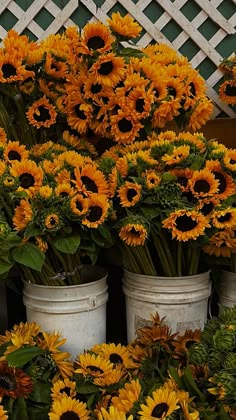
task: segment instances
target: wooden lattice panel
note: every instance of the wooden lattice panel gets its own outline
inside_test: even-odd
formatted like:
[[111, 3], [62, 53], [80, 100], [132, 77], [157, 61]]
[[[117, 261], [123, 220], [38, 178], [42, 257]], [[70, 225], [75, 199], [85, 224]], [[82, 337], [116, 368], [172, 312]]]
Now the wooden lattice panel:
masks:
[[28, 34], [31, 39], [42, 39], [51, 33], [56, 33], [69, 26], [76, 24], [81, 28], [89, 21], [99, 20], [105, 23], [114, 11], [131, 14], [143, 28], [141, 35], [137, 41], [136, 46], [146, 46], [150, 43], [157, 42], [171, 45], [182, 54], [187, 56], [193, 67], [199, 69], [200, 74], [206, 79], [208, 96], [213, 100], [215, 105], [213, 117], [222, 116], [235, 117], [235, 110], [221, 101], [217, 93], [218, 87], [222, 79], [222, 74], [217, 68], [223, 58], [232, 54], [235, 49], [236, 41], [236, 0], [230, 0], [53, 0], [20, 0], [16, 1], [6, 0], [0, 0], [0, 38], [3, 39], [10, 28], [14, 28], [20, 33]]

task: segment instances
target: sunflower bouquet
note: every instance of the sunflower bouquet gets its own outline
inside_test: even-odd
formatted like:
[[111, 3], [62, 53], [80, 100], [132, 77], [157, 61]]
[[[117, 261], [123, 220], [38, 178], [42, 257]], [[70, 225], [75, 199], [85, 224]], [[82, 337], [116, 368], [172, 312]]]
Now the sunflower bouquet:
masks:
[[168, 131], [158, 134], [152, 133], [146, 140], [125, 146], [113, 146], [102, 155], [99, 165], [110, 181], [114, 213], [111, 227], [116, 231], [124, 262], [124, 266], [128, 271], [148, 275], [176, 276], [197, 274], [206, 268], [203, 258], [204, 252], [217, 254], [224, 251], [223, 241], [227, 242], [226, 234], [232, 237], [231, 245], [232, 255], [235, 255], [235, 241], [234, 237], [236, 222], [235, 194], [236, 180], [235, 149], [229, 149], [221, 143], [213, 140], [207, 141], [201, 133], [179, 132]]
[[219, 88], [219, 96], [223, 102], [224, 102], [230, 105], [236, 105], [236, 55], [234, 52], [230, 57], [226, 58], [220, 63], [219, 68], [222, 72], [224, 77], [223, 76], [223, 81], [221, 84]]
[[164, 324], [157, 313], [152, 316], [149, 324], [138, 330], [137, 338], [127, 345], [111, 343], [104, 343], [94, 346], [76, 357], [74, 364], [74, 371], [71, 377], [59, 380], [54, 383], [51, 390], [52, 404], [49, 413], [49, 419], [53, 420], [61, 418], [77, 418], [101, 420], [144, 420], [156, 418], [161, 419], [181, 419], [185, 420], [212, 419], [230, 420], [235, 418], [235, 404], [236, 400], [235, 389], [235, 359], [233, 351], [235, 343], [235, 308], [221, 308], [220, 315], [207, 322], [204, 331], [196, 330], [186, 330], [184, 334], [172, 333], [168, 325]]
[[10, 269], [15, 265], [20, 269], [25, 280], [38, 284], [53, 285], [79, 284], [82, 280], [80, 276], [80, 270], [83, 262], [95, 264], [102, 247], [111, 247], [113, 240], [106, 222], [112, 210], [112, 204], [109, 194], [109, 184], [96, 162], [85, 149], [73, 150], [70, 141], [70, 136], [60, 145], [51, 141], [29, 147], [21, 144], [17, 141], [8, 141], [1, 128], [0, 192], [0, 247], [1, 251], [0, 262], [0, 274], [6, 277]]
[[44, 420], [48, 419], [48, 413], [51, 403], [51, 388], [56, 381], [60, 380], [64, 380], [72, 375], [73, 371], [73, 363], [69, 360], [70, 354], [63, 351], [63, 345], [66, 341], [59, 333], [53, 332], [49, 334], [41, 330], [40, 326], [35, 323], [21, 323], [15, 326], [0, 337], [0, 414], [2, 420], [14, 420], [19, 419], [30, 420], [37, 419]]
[[214, 104], [207, 98], [205, 82], [197, 70], [193, 69], [187, 58], [179, 55], [174, 49], [164, 44], [156, 44], [138, 49], [135, 40], [143, 29], [128, 15], [123, 17], [118, 13], [113, 13], [106, 25], [100, 22], [86, 24], [81, 31], [76, 27], [69, 27], [62, 34], [50, 35], [42, 41], [31, 41], [24, 35], [20, 35], [13, 30], [9, 31], [0, 50], [0, 127], [3, 127], [11, 140], [31, 145], [52, 140], [60, 143], [64, 131], [79, 137], [81, 141], [93, 143], [100, 150], [106, 149], [109, 143], [131, 144], [134, 140], [145, 138], [151, 129], [160, 130], [172, 121], [193, 130], [199, 129], [211, 116]]

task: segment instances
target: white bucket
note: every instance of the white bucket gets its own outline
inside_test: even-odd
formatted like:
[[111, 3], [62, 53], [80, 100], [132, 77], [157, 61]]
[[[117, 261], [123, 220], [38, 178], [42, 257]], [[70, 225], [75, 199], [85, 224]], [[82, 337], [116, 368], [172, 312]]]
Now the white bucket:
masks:
[[80, 353], [96, 344], [100, 344], [106, 341], [106, 303], [108, 299], [107, 274], [100, 268], [96, 268], [93, 278], [95, 281], [78, 285], [66, 286], [45, 286], [24, 282], [23, 295], [23, 301], [26, 307], [27, 322], [35, 322], [41, 326], [42, 330], [48, 332], [59, 331], [67, 340], [62, 349], [69, 352], [73, 359]]
[[232, 307], [236, 306], [236, 273], [230, 272], [223, 270], [221, 273], [221, 275], [219, 287], [219, 303], [224, 306], [231, 307]]
[[128, 342], [132, 341], [136, 336], [137, 329], [142, 327], [150, 322], [150, 315], [157, 312], [161, 318], [165, 317], [164, 323], [171, 327], [172, 332], [184, 333], [186, 329], [203, 329], [208, 316], [208, 300], [211, 293], [211, 285], [209, 272], [191, 276], [177, 277], [169, 277], [149, 276], [137, 274], [125, 271], [123, 279], [123, 290], [125, 295], [126, 305], [127, 335]]

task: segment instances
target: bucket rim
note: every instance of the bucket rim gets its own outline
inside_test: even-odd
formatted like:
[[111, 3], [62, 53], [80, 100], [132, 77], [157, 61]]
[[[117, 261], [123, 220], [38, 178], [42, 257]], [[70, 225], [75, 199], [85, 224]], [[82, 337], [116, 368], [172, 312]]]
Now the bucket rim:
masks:
[[181, 276], [165, 276], [153, 275], [155, 276], [150, 275], [146, 275], [138, 273], [135, 273], [128, 270], [124, 269], [124, 274], [131, 275], [131, 277], [135, 276], [138, 278], [150, 279], [154, 280], [155, 278], [159, 280], [165, 280], [163, 281], [173, 280], [177, 280], [175, 281], [196, 278], [206, 275], [210, 276], [211, 270], [204, 271], [204, 272], [193, 275]]

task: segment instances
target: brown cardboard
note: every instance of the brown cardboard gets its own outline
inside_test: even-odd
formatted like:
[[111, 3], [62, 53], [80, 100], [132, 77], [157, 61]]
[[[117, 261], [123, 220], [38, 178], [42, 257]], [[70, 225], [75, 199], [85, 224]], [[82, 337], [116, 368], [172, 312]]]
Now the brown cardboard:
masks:
[[236, 148], [236, 118], [220, 118], [212, 120], [209, 121], [203, 126], [198, 131], [203, 133], [205, 137], [209, 140], [211, 139], [215, 139], [220, 142], [231, 148]]

